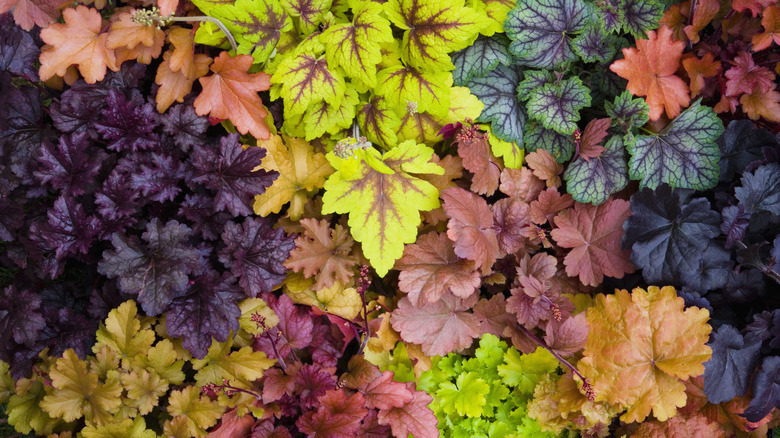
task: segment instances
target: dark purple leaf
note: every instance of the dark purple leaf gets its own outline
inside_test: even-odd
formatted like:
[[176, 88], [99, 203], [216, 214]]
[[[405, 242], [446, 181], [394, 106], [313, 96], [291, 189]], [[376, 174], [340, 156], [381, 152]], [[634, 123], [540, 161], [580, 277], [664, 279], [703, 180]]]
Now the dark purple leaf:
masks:
[[745, 208], [745, 212], [750, 214], [762, 211], [767, 211], [776, 216], [780, 216], [780, 164], [774, 163], [769, 163], [759, 167], [755, 171], [746, 173], [742, 176], [741, 181], [742, 186], [735, 188], [735, 196]]
[[144, 154], [142, 159], [140, 154], [135, 156], [136, 169], [131, 176], [131, 187], [142, 194], [148, 200], [159, 202], [172, 201], [181, 190], [178, 183], [185, 178], [187, 169], [185, 164], [177, 159], [168, 155], [157, 153]]
[[35, 159], [38, 155], [44, 135], [42, 126], [39, 124], [43, 115], [42, 103], [39, 89], [32, 87], [25, 87], [21, 88], [9, 87], [0, 94], [0, 151], [7, 147], [11, 156], [3, 160], [10, 163], [13, 173], [25, 184], [35, 184], [32, 173], [37, 165], [37, 161]]
[[48, 213], [48, 223], [35, 222], [32, 226], [30, 232], [31, 238], [44, 242], [47, 247], [54, 249], [56, 258], [61, 261], [71, 254], [86, 254], [94, 240], [95, 236], [99, 231], [99, 221], [94, 216], [86, 216], [83, 206], [79, 204], [72, 198], [66, 196], [62, 196], [56, 199], [53, 206]]
[[172, 300], [187, 293], [188, 287], [189, 275], [198, 275], [204, 271], [205, 265], [202, 254], [195, 248], [186, 243], [191, 233], [189, 228], [175, 221], [170, 221], [161, 227], [158, 218], [153, 218], [147, 225], [142, 237], [144, 244], [133, 236], [125, 236], [117, 233], [112, 236], [113, 250], [105, 251], [98, 265], [98, 272], [111, 278], [117, 278], [120, 289], [125, 293], [135, 295], [147, 315], [153, 316], [161, 314]]
[[287, 259], [291, 250], [295, 247], [294, 236], [286, 236], [282, 228], [273, 229], [271, 221], [266, 218], [255, 218], [249, 217], [241, 224], [230, 222], [226, 223], [222, 235], [222, 239], [226, 246], [219, 254], [219, 260], [239, 278], [239, 284], [248, 296], [253, 297], [262, 292], [269, 292], [284, 279], [286, 268], [282, 265]]
[[3, 214], [0, 214], [0, 241], [10, 242], [15, 240], [16, 231], [24, 224], [24, 211], [22, 207], [13, 203], [9, 200], [0, 199], [0, 210]]
[[733, 270], [729, 271], [726, 283], [723, 289], [723, 293], [726, 299], [732, 303], [744, 303], [756, 300], [765, 294], [765, 284], [763, 274], [757, 269], [750, 268], [748, 269], [743, 269], [737, 272]]
[[0, 70], [6, 70], [14, 75], [21, 76], [32, 82], [37, 82], [39, 79], [37, 69], [34, 64], [38, 61], [40, 51], [30, 33], [24, 31], [10, 21], [4, 20], [0, 25]]
[[134, 93], [129, 100], [122, 92], [115, 90], [110, 90], [106, 99], [106, 106], [102, 111], [102, 116], [95, 124], [95, 129], [109, 142], [107, 148], [117, 151], [132, 151], [157, 149], [160, 141], [157, 134], [152, 132], [159, 123], [159, 115], [152, 104], [144, 101], [140, 94]]
[[218, 342], [226, 342], [231, 330], [236, 332], [239, 328], [238, 318], [242, 315], [237, 303], [244, 297], [235, 284], [235, 278], [229, 275], [219, 278], [215, 272], [208, 272], [195, 280], [189, 291], [188, 295], [177, 298], [169, 305], [166, 315], [166, 325], [168, 336], [183, 337], [182, 345], [196, 357], [201, 359], [205, 357], [212, 342], [212, 337]]
[[729, 251], [725, 250], [720, 244], [713, 240], [703, 252], [699, 260], [695, 270], [683, 270], [680, 274], [683, 284], [699, 292], [704, 293], [707, 291], [721, 288], [726, 284], [729, 272], [732, 270], [733, 264]]
[[189, 152], [193, 146], [203, 144], [206, 142], [204, 135], [209, 126], [208, 118], [197, 115], [192, 105], [182, 104], [177, 104], [169, 109], [167, 113], [161, 116], [161, 120], [164, 132], [172, 136], [175, 143], [178, 146], [185, 152]]
[[53, 357], [60, 357], [67, 349], [73, 349], [80, 358], [84, 358], [91, 353], [91, 348], [95, 340], [95, 333], [98, 328], [98, 320], [88, 318], [84, 314], [75, 312], [70, 306], [59, 309], [46, 309], [44, 315], [46, 322], [46, 328], [41, 332], [40, 345], [50, 347], [49, 353]]
[[778, 314], [778, 310], [772, 311], [774, 312], [764, 311], [753, 315], [753, 320], [745, 329], [745, 337], [748, 342], [753, 342], [750, 338], [756, 339], [761, 342], [764, 342], [772, 338], [771, 330], [773, 327], [774, 316]]
[[270, 172], [262, 169], [257, 169], [266, 153], [265, 149], [258, 147], [243, 148], [236, 133], [222, 138], [218, 149], [211, 145], [205, 145], [194, 149], [192, 163], [196, 170], [193, 182], [200, 183], [217, 192], [215, 199], [215, 209], [218, 211], [226, 209], [235, 216], [245, 216], [253, 213], [252, 206], [252, 200], [255, 195], [264, 193], [265, 189], [272, 184], [278, 175], [274, 170]]
[[40, 168], [33, 173], [42, 183], [49, 183], [54, 189], [61, 190], [64, 195], [77, 196], [94, 191], [95, 180], [103, 162], [109, 156], [101, 150], [91, 147], [87, 133], [81, 132], [70, 135], [61, 136], [57, 145], [45, 142], [38, 157]]
[[181, 203], [178, 213], [181, 216], [192, 222], [192, 229], [194, 233], [198, 233], [206, 240], [218, 240], [225, 224], [230, 223], [231, 215], [226, 212], [215, 212], [213, 202], [213, 198], [199, 193], [194, 194], [187, 194]]
[[130, 176], [120, 169], [115, 169], [104, 182], [102, 188], [95, 194], [95, 201], [98, 207], [98, 212], [105, 218], [112, 220], [129, 217], [135, 213], [139, 207], [137, 200], [139, 193], [131, 186]]
[[724, 182], [733, 181], [735, 174], [742, 174], [744, 169], [751, 163], [764, 158], [761, 148], [777, 145], [777, 141], [773, 135], [764, 129], [756, 128], [753, 122], [749, 120], [733, 120], [727, 127], [717, 142], [721, 152], [721, 158], [719, 162], [720, 172], [720, 181]]
[[[0, 356], [8, 349], [10, 341], [30, 347], [36, 343], [39, 337], [39, 332], [47, 325], [40, 310], [41, 300], [38, 295], [26, 289], [18, 291], [12, 285], [4, 289], [0, 295], [0, 330], [4, 335], [0, 337]], [[10, 362], [9, 357], [1, 357], [3, 361]]]
[[749, 421], [753, 422], [757, 422], [764, 418], [772, 409], [780, 405], [780, 357], [774, 356], [764, 358], [760, 369], [753, 378], [751, 389], [753, 397], [749, 406], [742, 415]]
[[277, 358], [276, 351], [283, 358], [287, 357], [293, 349], [301, 349], [309, 346], [312, 340], [313, 321], [310, 316], [299, 311], [288, 296], [282, 294], [278, 299], [270, 294], [263, 294], [263, 299], [279, 318], [279, 324], [268, 331], [262, 336], [255, 338], [254, 345], [255, 349], [265, 352], [269, 358]]
[[704, 391], [709, 401], [714, 404], [726, 402], [737, 396], [743, 396], [747, 390], [751, 374], [758, 363], [761, 340], [749, 338], [747, 343], [737, 329], [729, 325], [722, 325], [717, 332], [712, 333], [710, 342], [708, 344], [712, 349], [712, 356], [709, 361], [705, 363], [704, 384]]
[[741, 241], [745, 238], [745, 234], [750, 222], [750, 215], [745, 212], [745, 206], [741, 204], [738, 206], [727, 206], [721, 211], [722, 221], [719, 229], [727, 236], [725, 247], [729, 248], [737, 242]]

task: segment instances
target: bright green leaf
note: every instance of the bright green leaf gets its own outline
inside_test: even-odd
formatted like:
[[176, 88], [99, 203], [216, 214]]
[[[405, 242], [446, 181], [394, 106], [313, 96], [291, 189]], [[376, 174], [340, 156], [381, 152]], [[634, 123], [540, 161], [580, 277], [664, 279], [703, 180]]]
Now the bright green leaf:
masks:
[[503, 380], [506, 385], [516, 387], [522, 393], [528, 395], [532, 395], [536, 384], [543, 375], [554, 372], [558, 366], [558, 361], [550, 352], [541, 347], [537, 347], [536, 352], [529, 354], [521, 354], [513, 348], [508, 350], [504, 359], [504, 364], [498, 367], [498, 371]]
[[468, 372], [459, 375], [455, 384], [448, 382], [442, 383], [436, 393], [437, 401], [445, 412], [450, 413], [456, 411], [460, 415], [464, 415], [468, 417], [479, 417], [482, 413], [482, 408], [486, 403], [485, 395], [490, 391], [490, 385], [480, 378], [478, 373]]

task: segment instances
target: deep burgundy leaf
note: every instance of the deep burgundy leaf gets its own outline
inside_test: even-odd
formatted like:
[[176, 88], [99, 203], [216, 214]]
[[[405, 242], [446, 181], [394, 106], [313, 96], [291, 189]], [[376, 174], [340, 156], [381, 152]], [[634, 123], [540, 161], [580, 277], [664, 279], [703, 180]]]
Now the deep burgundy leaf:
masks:
[[265, 352], [267, 356], [273, 359], [277, 357], [276, 352], [283, 358], [287, 358], [292, 349], [301, 349], [307, 347], [312, 341], [313, 320], [309, 315], [299, 311], [288, 296], [282, 294], [278, 299], [270, 294], [263, 294], [263, 299], [279, 318], [279, 324], [268, 331], [262, 336], [255, 338], [254, 345], [256, 349]]
[[296, 392], [300, 398], [300, 407], [305, 410], [311, 409], [317, 407], [318, 403], [318, 398], [326, 393], [326, 391], [336, 388], [335, 376], [322, 370], [319, 366], [313, 365], [304, 365], [297, 374], [295, 382], [296, 388]]
[[0, 294], [0, 329], [5, 335], [0, 338], [0, 360], [10, 363], [10, 358], [5, 354], [12, 342], [32, 347], [38, 340], [40, 331], [46, 327], [46, 323], [41, 312], [41, 299], [37, 294], [27, 289], [19, 290], [12, 286], [8, 286]]
[[91, 146], [87, 133], [81, 132], [70, 135], [61, 136], [57, 145], [50, 143], [45, 143], [41, 149], [38, 158], [41, 167], [33, 173], [41, 183], [49, 183], [54, 188], [73, 197], [93, 192], [96, 178], [102, 164], [108, 157], [106, 153]]
[[193, 106], [185, 104], [177, 104], [170, 108], [165, 114], [161, 116], [161, 122], [165, 133], [173, 137], [174, 142], [178, 146], [185, 152], [189, 152], [193, 146], [203, 144], [207, 141], [204, 135], [209, 126], [208, 118], [197, 115]]
[[166, 154], [152, 153], [141, 155], [134, 155], [134, 171], [131, 176], [131, 187], [135, 190], [141, 192], [147, 199], [159, 202], [172, 201], [181, 190], [178, 183], [184, 179], [187, 169], [186, 164], [173, 157]]
[[3, 19], [0, 23], [0, 70], [6, 70], [15, 75], [21, 76], [32, 82], [37, 82], [39, 79], [37, 69], [34, 65], [38, 60], [40, 54], [40, 50], [37, 46], [31, 34], [24, 31], [13, 23], [13, 21], [8, 19]]
[[110, 90], [106, 98], [106, 106], [102, 111], [100, 119], [95, 123], [96, 130], [108, 143], [107, 148], [117, 151], [134, 151], [155, 149], [159, 147], [159, 136], [153, 131], [159, 123], [159, 114], [151, 103], [145, 102], [142, 96], [134, 92], [129, 100], [122, 92], [115, 90]]
[[99, 221], [94, 216], [86, 216], [83, 206], [79, 204], [72, 198], [66, 196], [62, 196], [55, 200], [53, 207], [48, 213], [48, 223], [36, 222], [31, 227], [30, 235], [32, 239], [44, 242], [47, 247], [54, 249], [56, 258], [60, 261], [73, 254], [85, 254], [89, 249], [99, 231]]
[[225, 224], [230, 223], [231, 215], [225, 211], [215, 212], [214, 207], [214, 201], [212, 197], [201, 193], [186, 194], [184, 201], [181, 202], [178, 214], [183, 217], [192, 222], [191, 226], [193, 233], [197, 233], [201, 235], [203, 239], [211, 241], [220, 239], [220, 235]]

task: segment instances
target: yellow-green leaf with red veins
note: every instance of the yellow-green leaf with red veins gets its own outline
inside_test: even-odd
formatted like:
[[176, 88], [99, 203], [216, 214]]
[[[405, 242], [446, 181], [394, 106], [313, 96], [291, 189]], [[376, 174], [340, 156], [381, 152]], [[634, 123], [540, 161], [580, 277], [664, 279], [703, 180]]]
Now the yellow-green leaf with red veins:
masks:
[[351, 22], [333, 25], [322, 33], [321, 40], [326, 46], [326, 53], [329, 64], [341, 66], [349, 77], [358, 79], [371, 88], [376, 87], [376, 78], [377, 66], [382, 60], [381, 49], [381, 43], [394, 41], [389, 21], [382, 16], [382, 6], [378, 3], [353, 0], [349, 2], [354, 15]]
[[353, 88], [347, 88], [343, 97], [339, 105], [333, 105], [323, 101], [310, 105], [303, 118], [305, 130], [305, 140], [310, 141], [327, 133], [334, 135], [345, 129], [350, 128], [354, 120], [359, 99], [357, 91]]
[[345, 83], [343, 75], [339, 68], [331, 68], [325, 58], [305, 51], [296, 56], [285, 59], [277, 68], [271, 80], [275, 84], [282, 84], [278, 95], [283, 98], [286, 117], [303, 114], [311, 104], [323, 101], [335, 106], [339, 106], [345, 93]]
[[408, 65], [426, 71], [449, 71], [455, 69], [448, 53], [462, 49], [470, 45], [481, 29], [490, 23], [484, 13], [465, 6], [463, 0], [390, 0], [384, 5], [387, 16], [395, 25], [404, 30], [401, 50], [402, 58]]
[[326, 180], [323, 201], [323, 214], [334, 213], [349, 214], [349, 224], [353, 238], [362, 244], [363, 252], [379, 275], [383, 277], [403, 254], [405, 243], [413, 243], [417, 236], [417, 228], [421, 222], [420, 211], [430, 211], [440, 206], [438, 190], [431, 184], [413, 175], [416, 174], [443, 174], [444, 168], [430, 162], [433, 152], [431, 148], [413, 141], [406, 141], [381, 156], [375, 149], [367, 149], [362, 156], [371, 155], [385, 167], [381, 172], [376, 169], [378, 164], [370, 165], [367, 161], [354, 156], [342, 158], [331, 152], [326, 156], [336, 171]]
[[398, 114], [390, 108], [385, 98], [378, 96], [374, 96], [367, 102], [363, 102], [357, 114], [359, 127], [368, 140], [375, 144], [389, 148], [394, 147], [397, 143], [397, 138], [396, 133], [401, 124], [401, 120]]
[[630, 295], [626, 290], [617, 290], [614, 295], [597, 294], [594, 306], [587, 310], [587, 319], [590, 327], [583, 358], [578, 364], [578, 368], [594, 386], [596, 401], [604, 401], [627, 409], [620, 419], [626, 423], [643, 421], [652, 413], [657, 420], [665, 421], [677, 414], [677, 408], [685, 406], [686, 398], [684, 380], [704, 374], [704, 364], [712, 355], [712, 349], [706, 345], [712, 328], [707, 323], [709, 311], [695, 307], [685, 308], [684, 300], [678, 297], [674, 287], [649, 286], [647, 291], [636, 287]]
[[331, 8], [332, 0], [281, 0], [281, 6], [289, 15], [295, 18], [294, 22], [299, 33], [309, 34], [315, 31], [325, 15]]
[[257, 63], [261, 63], [267, 60], [275, 48], [282, 34], [292, 29], [292, 22], [276, 0], [236, 0], [235, 3], [215, 6], [208, 14], [222, 21], [235, 38], [238, 45], [237, 54], [251, 54]]
[[377, 80], [378, 84], [376, 91], [378, 95], [384, 96], [391, 108], [399, 115], [427, 112], [436, 116], [446, 116], [450, 103], [450, 88], [454, 82], [451, 73], [445, 72], [427, 73], [414, 68], [399, 65], [387, 68], [379, 72]]

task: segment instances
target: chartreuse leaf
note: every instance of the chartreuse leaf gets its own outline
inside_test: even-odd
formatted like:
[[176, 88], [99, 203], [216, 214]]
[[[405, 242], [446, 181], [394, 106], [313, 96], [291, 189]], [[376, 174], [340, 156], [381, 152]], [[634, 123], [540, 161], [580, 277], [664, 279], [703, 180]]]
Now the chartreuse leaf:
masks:
[[14, 392], [15, 383], [9, 372], [10, 365], [0, 360], [0, 404], [4, 404], [8, 402], [9, 399]]
[[521, 355], [517, 350], [513, 348], [509, 349], [504, 357], [504, 364], [498, 366], [498, 372], [505, 384], [509, 386], [517, 387], [519, 392], [528, 395], [532, 395], [536, 384], [542, 376], [555, 371], [559, 364], [556, 358], [548, 351], [542, 347], [538, 347], [534, 353]]
[[437, 400], [443, 411], [449, 414], [456, 411], [460, 415], [464, 415], [468, 417], [479, 417], [482, 413], [482, 408], [486, 402], [485, 396], [490, 390], [490, 385], [480, 378], [478, 373], [473, 372], [463, 373], [458, 376], [455, 384], [448, 382], [441, 383], [436, 393]]
[[86, 361], [80, 360], [72, 348], [64, 352], [62, 357], [57, 360], [55, 365], [49, 372], [53, 389], [41, 401], [40, 406], [52, 416], [61, 418], [68, 422], [84, 417], [88, 423], [99, 425], [106, 424], [110, 422], [114, 412], [118, 410], [122, 403], [120, 396], [123, 391], [118, 379], [109, 377], [106, 382], [99, 382], [97, 374], [88, 373]]
[[405, 114], [409, 112], [427, 112], [441, 117], [447, 113], [450, 103], [450, 88], [453, 83], [452, 74], [443, 71], [431, 73], [424, 72], [411, 67], [400, 65], [381, 70], [378, 75], [378, 85], [376, 91], [378, 95], [384, 96], [391, 108], [398, 114]]
[[326, 133], [335, 134], [342, 130], [349, 128], [352, 124], [356, 113], [356, 107], [359, 101], [358, 92], [351, 87], [346, 89], [345, 94], [339, 105], [333, 105], [324, 100], [310, 105], [305, 114], [303, 120], [305, 131], [305, 140], [310, 141]]
[[500, 64], [506, 66], [510, 65], [512, 61], [512, 57], [508, 50], [509, 40], [503, 35], [497, 35], [490, 37], [480, 36], [472, 45], [452, 55], [452, 62], [455, 67], [453, 72], [454, 84], [458, 86], [466, 86], [471, 79], [477, 77], [483, 77], [498, 66]]
[[711, 107], [701, 106], [701, 101], [697, 100], [677, 117], [660, 133], [652, 136], [644, 135], [637, 136], [635, 144], [627, 144], [631, 157], [629, 161], [629, 176], [640, 181], [640, 188], [648, 187], [654, 189], [664, 182], [675, 188], [688, 188], [698, 190], [705, 190], [713, 187], [718, 183], [720, 152], [716, 140], [724, 130], [723, 125]]
[[198, 44], [209, 45], [222, 48], [227, 50], [231, 48], [229, 40], [218, 26], [211, 22], [203, 22], [198, 28], [195, 34], [194, 42]]
[[323, 214], [332, 213], [349, 214], [349, 225], [353, 238], [362, 244], [363, 252], [379, 275], [383, 277], [403, 254], [404, 244], [414, 242], [417, 236], [417, 228], [420, 223], [420, 211], [430, 211], [440, 206], [438, 190], [431, 184], [412, 175], [423, 173], [443, 175], [444, 168], [429, 162], [433, 154], [432, 149], [410, 140], [404, 142], [381, 156], [381, 161], [392, 173], [379, 172], [363, 159], [354, 168], [354, 158], [342, 158], [331, 152], [326, 156], [336, 171], [326, 180], [323, 201]]
[[477, 121], [482, 122], [491, 122], [492, 132], [500, 139], [521, 145], [523, 141], [523, 131], [526, 120], [525, 112], [515, 97], [515, 90], [519, 82], [519, 74], [512, 68], [500, 65], [483, 78], [475, 78], [469, 84], [470, 91], [486, 106]]
[[579, 110], [591, 104], [590, 90], [583, 84], [579, 77], [571, 77], [552, 84], [547, 84], [540, 88], [533, 90], [527, 106], [528, 113], [531, 118], [541, 121], [546, 128], [551, 129], [563, 134], [572, 134], [578, 128], [576, 123], [580, 118]]
[[284, 100], [285, 116], [302, 115], [311, 104], [323, 101], [335, 106], [340, 105], [346, 89], [343, 74], [339, 68], [329, 66], [324, 56], [316, 55], [310, 52], [303, 52], [295, 56], [285, 59], [278, 67], [271, 79], [272, 83], [281, 84], [279, 94]]
[[488, 140], [494, 155], [502, 158], [505, 166], [514, 169], [519, 169], [522, 165], [525, 154], [525, 150], [514, 142], [508, 142], [500, 139], [493, 134], [491, 129], [488, 126]]
[[213, 341], [205, 358], [192, 360], [193, 369], [197, 371], [195, 378], [198, 385], [202, 386], [210, 383], [221, 384], [223, 379], [250, 382], [262, 377], [264, 371], [274, 364], [275, 360], [267, 358], [266, 353], [259, 351], [253, 351], [251, 347], [244, 347], [237, 351], [230, 352], [233, 343], [232, 335], [225, 343]]
[[567, 192], [571, 194], [574, 200], [581, 203], [590, 203], [597, 205], [604, 203], [610, 195], [624, 189], [628, 182], [628, 168], [625, 158], [625, 150], [621, 136], [614, 136], [607, 141], [605, 152], [600, 155], [587, 161], [581, 157], [569, 164], [564, 174]]
[[215, 8], [226, 4], [227, 2], [223, 0], [192, 0], [192, 3], [205, 14], [209, 14]]
[[478, 118], [482, 111], [484, 106], [476, 96], [472, 95], [467, 87], [450, 87], [450, 97], [451, 101], [446, 116], [442, 117], [435, 116], [426, 112], [407, 112], [403, 117], [397, 133], [399, 141], [411, 140], [428, 145], [433, 145], [444, 139], [440, 133], [442, 127], [450, 123], [454, 123], [469, 119], [473, 120]]
[[658, 28], [658, 21], [662, 18], [665, 9], [663, 3], [656, 0], [621, 0], [619, 9], [618, 7], [620, 21], [625, 32], [631, 33], [636, 39], [647, 39], [646, 31]]
[[281, 35], [293, 27], [292, 22], [277, 0], [237, 0], [231, 4], [222, 4], [210, 10], [209, 15], [222, 21], [235, 38], [238, 45], [238, 54], [247, 54], [252, 55], [256, 63], [261, 63], [266, 61], [276, 47]]
[[529, 67], [545, 69], [556, 69], [569, 62], [576, 61], [577, 57], [572, 46], [572, 37], [584, 31], [589, 22], [589, 10], [587, 4], [582, 0], [519, 0], [515, 8], [508, 14], [504, 25], [507, 34], [512, 41], [508, 49], [519, 63]]
[[[234, 344], [240, 347], [251, 345], [254, 336], [262, 334], [265, 330], [276, 326], [279, 322], [278, 316], [267, 305], [261, 298], [247, 298], [238, 305], [242, 313], [239, 319], [240, 330], [236, 333], [234, 340]], [[259, 324], [252, 319], [255, 314], [260, 315], [263, 324]]]
[[134, 301], [130, 300], [123, 303], [117, 308], [110, 311], [105, 323], [101, 325], [96, 334], [97, 341], [93, 348], [93, 353], [97, 353], [104, 344], [121, 356], [123, 369], [130, 369], [132, 361], [138, 356], [145, 356], [154, 341], [155, 333], [149, 329], [141, 329], [141, 323], [137, 316], [137, 307]]
[[490, 36], [496, 33], [504, 33], [504, 28], [503, 24], [509, 11], [515, 7], [516, 1], [514, 0], [473, 0], [472, 7], [477, 10], [484, 10], [488, 19], [488, 24], [480, 31], [483, 35]]
[[157, 434], [153, 430], [147, 429], [145, 420], [143, 416], [138, 416], [133, 419], [128, 418], [116, 423], [109, 424], [102, 426], [86, 425], [79, 433], [85, 438], [156, 438]]
[[6, 407], [8, 423], [13, 426], [19, 432], [28, 434], [32, 431], [39, 435], [46, 435], [52, 433], [55, 427], [61, 424], [61, 419], [52, 418], [40, 405], [46, 395], [46, 389], [42, 382], [37, 378], [32, 380], [25, 378], [21, 378], [16, 383], [15, 393], [10, 398]]
[[347, 76], [358, 79], [371, 88], [376, 87], [376, 67], [382, 58], [380, 47], [382, 42], [389, 42], [393, 40], [389, 21], [382, 16], [382, 5], [378, 3], [356, 0], [349, 1], [353, 14], [352, 22], [332, 25], [322, 33], [321, 40], [326, 46], [327, 59], [330, 65], [337, 65], [342, 68]]
[[404, 30], [401, 48], [402, 59], [411, 67], [424, 71], [439, 72], [452, 70], [454, 66], [450, 60], [449, 53], [467, 47], [474, 39], [482, 27], [488, 24], [487, 17], [481, 12], [465, 6], [463, 0], [389, 0], [384, 6], [388, 18], [398, 27]]
[[571, 159], [576, 148], [573, 136], [561, 134], [553, 130], [545, 128], [539, 121], [532, 121], [526, 125], [526, 129], [524, 139], [525, 146], [528, 152], [532, 152], [542, 148], [555, 157], [557, 162], [562, 163]]
[[318, 26], [323, 20], [323, 18], [330, 9], [332, 2], [331, 0], [281, 0], [281, 6], [290, 16], [294, 18], [294, 23], [299, 33], [306, 34], [310, 34], [316, 30]]
[[397, 144], [397, 138], [396, 134], [401, 124], [401, 120], [398, 114], [391, 108], [384, 97], [380, 96], [372, 96], [368, 102], [363, 102], [357, 114], [359, 126], [362, 134], [366, 136], [369, 141], [389, 149], [393, 147]]
[[[171, 420], [166, 421], [166, 428], [177, 430], [187, 430], [188, 436], [203, 437], [207, 435], [206, 430], [215, 424], [222, 415], [225, 409], [216, 401], [212, 401], [206, 395], [201, 395], [198, 387], [194, 386], [188, 386], [182, 390], [172, 390], [168, 399], [168, 413], [174, 418]], [[168, 421], [176, 426], [167, 426]], [[180, 417], [184, 419], [176, 419]]]

